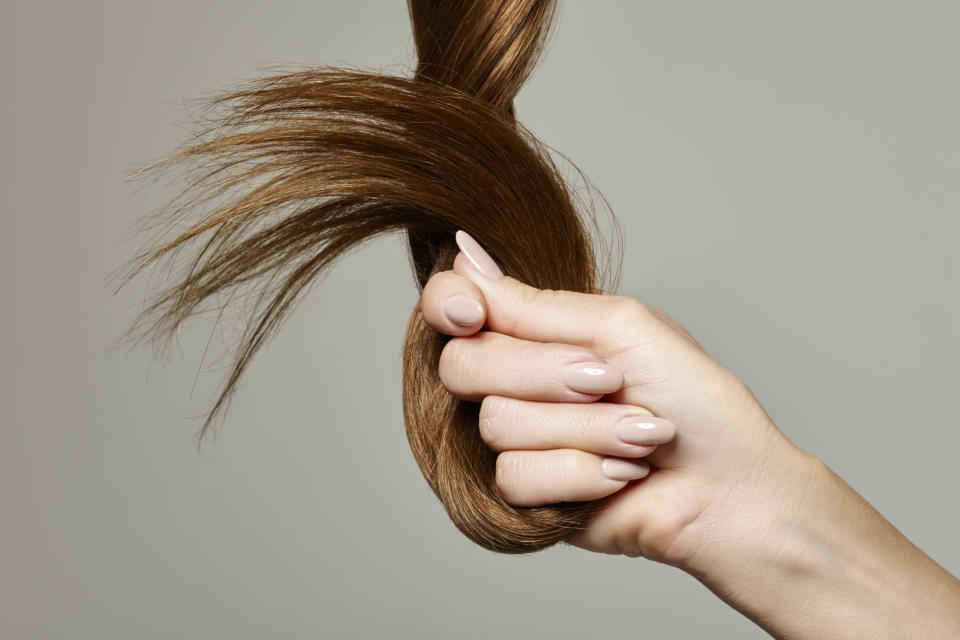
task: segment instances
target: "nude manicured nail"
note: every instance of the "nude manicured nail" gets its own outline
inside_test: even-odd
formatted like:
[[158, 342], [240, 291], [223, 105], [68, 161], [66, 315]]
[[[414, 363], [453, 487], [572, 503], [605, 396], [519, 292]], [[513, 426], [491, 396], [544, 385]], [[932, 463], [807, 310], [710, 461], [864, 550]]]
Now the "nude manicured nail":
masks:
[[646, 463], [618, 458], [605, 457], [602, 462], [602, 470], [604, 475], [611, 480], [624, 481], [628, 481], [642, 478], [649, 474], [649, 467]]
[[499, 267], [489, 254], [485, 251], [477, 241], [463, 230], [458, 230], [455, 235], [455, 239], [458, 246], [463, 254], [476, 269], [483, 275], [493, 280], [497, 280], [505, 276]]
[[447, 318], [453, 323], [465, 326], [472, 326], [484, 319], [484, 310], [481, 304], [476, 300], [466, 296], [460, 295], [454, 295], [447, 299], [444, 305], [444, 312]]
[[655, 445], [669, 442], [674, 437], [676, 430], [672, 423], [663, 419], [650, 416], [630, 416], [620, 420], [615, 426], [615, 434], [623, 442], [635, 445]]
[[564, 374], [564, 382], [571, 390], [589, 394], [603, 394], [612, 393], [620, 389], [623, 384], [623, 374], [619, 369], [609, 364], [598, 362], [582, 362], [570, 364], [566, 368]]

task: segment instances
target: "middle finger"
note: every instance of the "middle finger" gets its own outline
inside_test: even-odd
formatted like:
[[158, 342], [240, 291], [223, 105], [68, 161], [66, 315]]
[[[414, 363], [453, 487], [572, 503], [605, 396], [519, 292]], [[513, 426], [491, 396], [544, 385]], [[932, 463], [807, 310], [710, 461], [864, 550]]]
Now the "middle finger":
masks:
[[591, 402], [620, 389], [623, 384], [623, 374], [617, 367], [603, 362], [598, 355], [583, 347], [556, 343], [543, 343], [524, 340], [490, 331], [484, 331], [472, 336], [453, 338], [445, 346], [440, 356], [439, 373], [442, 383], [453, 395], [466, 400], [479, 401], [487, 395], [497, 395], [542, 402]]

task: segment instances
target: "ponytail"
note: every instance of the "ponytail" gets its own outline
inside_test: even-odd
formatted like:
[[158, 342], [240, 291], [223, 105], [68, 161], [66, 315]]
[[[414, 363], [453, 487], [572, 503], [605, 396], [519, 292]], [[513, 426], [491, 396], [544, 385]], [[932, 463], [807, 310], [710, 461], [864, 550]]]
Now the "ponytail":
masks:
[[[590, 237], [574, 206], [572, 195], [543, 145], [514, 119], [513, 100], [537, 60], [555, 10], [550, 0], [485, 0], [476, 2], [408, 1], [419, 63], [414, 79], [332, 68], [319, 68], [254, 80], [210, 100], [211, 124], [168, 158], [137, 171], [138, 175], [176, 167], [187, 170], [185, 190], [161, 213], [159, 241], [132, 261], [122, 286], [138, 273], [185, 251], [189, 267], [164, 289], [152, 297], [133, 323], [141, 338], [169, 340], [187, 319], [205, 310], [222, 297], [245, 304], [249, 314], [227, 378], [201, 430], [200, 437], [227, 408], [240, 376], [310, 283], [350, 249], [382, 233], [406, 232], [414, 275], [421, 290], [432, 274], [450, 269], [457, 252], [454, 231], [463, 228], [486, 248], [507, 274], [539, 288], [597, 292], [598, 282]], [[403, 407], [408, 440], [419, 468], [458, 528], [473, 541], [491, 550], [510, 553], [533, 552], [557, 543], [582, 526], [594, 508], [590, 502], [531, 508], [512, 507], [501, 498], [494, 483], [495, 455], [479, 438], [478, 404], [453, 398], [439, 381], [438, 360], [446, 339], [425, 324], [418, 304], [411, 314], [403, 350]]]

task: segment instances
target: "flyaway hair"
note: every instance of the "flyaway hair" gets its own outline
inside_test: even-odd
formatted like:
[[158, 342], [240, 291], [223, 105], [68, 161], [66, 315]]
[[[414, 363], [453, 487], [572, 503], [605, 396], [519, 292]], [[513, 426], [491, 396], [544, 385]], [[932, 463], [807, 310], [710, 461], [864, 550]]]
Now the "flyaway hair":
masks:
[[[579, 216], [574, 195], [544, 146], [514, 119], [513, 100], [537, 60], [553, 18], [554, 6], [550, 0], [487, 0], [472, 2], [409, 0], [418, 64], [414, 78], [324, 67], [254, 80], [210, 100], [211, 124], [166, 159], [142, 169], [137, 175], [177, 167], [185, 170], [185, 190], [160, 213], [158, 242], [131, 262], [123, 283], [167, 258], [186, 251], [187, 268], [151, 298], [133, 324], [149, 339], [170, 340], [187, 319], [216, 306], [217, 300], [241, 301], [248, 318], [223, 387], [201, 430], [201, 436], [225, 409], [242, 373], [312, 282], [349, 250], [382, 233], [405, 232], [414, 274], [420, 289], [435, 272], [451, 269], [457, 250], [453, 233], [461, 228], [477, 239], [509, 275], [536, 287], [595, 293], [600, 287], [590, 233]], [[501, 499], [494, 482], [496, 454], [480, 439], [477, 404], [456, 399], [440, 384], [438, 358], [448, 339], [426, 325], [418, 304], [411, 314], [403, 351], [403, 405], [408, 440], [420, 469], [459, 530], [491, 551], [514, 553], [535, 551], [555, 544], [582, 527], [594, 508], [591, 503], [570, 503], [534, 508], [515, 508]]]

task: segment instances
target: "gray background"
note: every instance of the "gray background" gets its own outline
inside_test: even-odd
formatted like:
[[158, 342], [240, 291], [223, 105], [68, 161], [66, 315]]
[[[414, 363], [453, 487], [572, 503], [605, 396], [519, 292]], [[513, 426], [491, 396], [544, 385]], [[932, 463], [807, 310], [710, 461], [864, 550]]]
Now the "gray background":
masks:
[[[182, 101], [261, 73], [269, 64], [347, 63], [402, 73], [414, 60], [403, 2], [5, 2], [0, 5], [2, 352], [0, 456], [0, 635], [5, 638], [612, 637], [763, 637], [763, 633], [682, 572], [647, 562], [559, 548], [529, 557], [501, 557], [474, 547], [452, 527], [416, 469], [401, 428], [399, 355], [406, 318], [417, 297], [399, 237], [383, 238], [354, 253], [312, 294], [250, 370], [218, 439], [198, 455], [191, 437], [222, 371], [210, 369], [190, 398], [206, 324], [162, 367], [148, 350], [109, 350], [144, 295], [144, 281], [112, 298], [109, 276], [137, 248], [121, 234], [173, 192], [165, 185], [135, 192], [123, 172], [168, 152], [184, 135]], [[611, 200], [626, 236], [622, 293], [646, 299], [684, 323], [716, 357], [745, 379], [789, 438], [824, 459], [921, 547], [953, 573], [960, 572], [957, 502], [958, 222], [960, 11], [956, 2], [566, 2], [549, 54], [518, 100], [519, 115], [537, 134], [575, 160]]]

